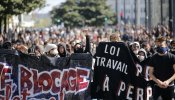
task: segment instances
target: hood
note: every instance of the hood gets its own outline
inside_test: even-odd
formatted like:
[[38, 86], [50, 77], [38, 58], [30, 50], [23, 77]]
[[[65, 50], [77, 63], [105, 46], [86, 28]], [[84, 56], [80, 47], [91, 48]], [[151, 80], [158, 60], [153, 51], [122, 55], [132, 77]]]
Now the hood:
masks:
[[139, 47], [140, 50], [140, 46], [139, 42], [131, 42], [129, 45], [131, 46], [135, 44], [136, 45]]
[[52, 49], [57, 49], [57, 45], [53, 44], [47, 44], [45, 47], [45, 51], [44, 49], [45, 53], [46, 53], [50, 51]]
[[[83, 51], [84, 53], [83, 48], [81, 43], [76, 43], [74, 46], [74, 53], [83, 53]], [[76, 49], [75, 47], [78, 45], [81, 45], [80, 48]]]
[[[66, 44], [62, 43], [58, 44], [58, 52], [61, 58], [62, 57], [66, 57], [68, 53], [66, 49]], [[59, 50], [60, 47], [63, 47], [64, 48], [64, 52], [62, 54]]]
[[145, 56], [146, 59], [147, 57], [147, 53], [145, 49], [141, 48], [138, 52], [139, 54], [139, 52], [143, 52]]

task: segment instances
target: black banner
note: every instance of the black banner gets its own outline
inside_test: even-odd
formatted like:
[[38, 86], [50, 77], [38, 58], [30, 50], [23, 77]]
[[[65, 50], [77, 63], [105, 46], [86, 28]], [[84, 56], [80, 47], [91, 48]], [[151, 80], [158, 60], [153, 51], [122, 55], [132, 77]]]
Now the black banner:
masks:
[[100, 98], [104, 100], [123, 100], [127, 99], [132, 100], [148, 100], [151, 95], [151, 88], [147, 87], [147, 81], [145, 81], [143, 74], [142, 74], [144, 70], [141, 69], [144, 69], [140, 64], [139, 62], [135, 62], [135, 61], [132, 56], [129, 49], [125, 43], [121, 42], [104, 42], [99, 44], [96, 52], [95, 59], [96, 60], [94, 70], [94, 75], [92, 87], [93, 88], [92, 93], [93, 98]]
[[27, 55], [20, 53], [21, 54], [14, 52], [16, 51], [1, 50], [0, 57], [0, 100], [91, 100], [90, 89], [91, 83], [90, 85], [91, 79], [91, 73], [92, 59], [91, 55], [87, 54], [74, 54], [70, 56], [72, 57], [62, 58], [56, 58], [49, 60], [46, 56], [42, 56], [39, 58], [32, 56]]

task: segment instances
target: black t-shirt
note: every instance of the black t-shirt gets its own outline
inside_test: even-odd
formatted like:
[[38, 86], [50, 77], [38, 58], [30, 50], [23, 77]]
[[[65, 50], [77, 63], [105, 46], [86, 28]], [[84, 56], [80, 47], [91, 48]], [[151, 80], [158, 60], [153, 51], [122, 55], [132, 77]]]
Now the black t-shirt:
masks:
[[171, 77], [174, 73], [173, 65], [175, 64], [175, 55], [172, 54], [168, 52], [168, 53], [162, 56], [161, 56], [158, 54], [153, 55], [149, 63], [150, 66], [154, 68], [154, 73], [155, 77], [161, 80], [161, 81], [165, 81]]

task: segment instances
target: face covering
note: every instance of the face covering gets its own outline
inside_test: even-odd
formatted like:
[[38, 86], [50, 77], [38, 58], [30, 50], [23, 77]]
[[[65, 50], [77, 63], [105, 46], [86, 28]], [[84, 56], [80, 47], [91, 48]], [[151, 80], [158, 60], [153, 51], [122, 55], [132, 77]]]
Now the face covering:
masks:
[[54, 56], [58, 55], [58, 53], [57, 49], [53, 49], [55, 50], [50, 51], [50, 55], [54, 55]]
[[145, 56], [140, 56], [138, 57], [140, 61], [143, 61], [145, 58]]
[[83, 48], [78, 48], [74, 50], [74, 53], [83, 53]]
[[165, 54], [168, 50], [168, 48], [166, 47], [157, 47], [157, 52], [161, 54]]
[[138, 54], [138, 50], [134, 50], [134, 52], [133, 50], [134, 54], [138, 55], [136, 54]]

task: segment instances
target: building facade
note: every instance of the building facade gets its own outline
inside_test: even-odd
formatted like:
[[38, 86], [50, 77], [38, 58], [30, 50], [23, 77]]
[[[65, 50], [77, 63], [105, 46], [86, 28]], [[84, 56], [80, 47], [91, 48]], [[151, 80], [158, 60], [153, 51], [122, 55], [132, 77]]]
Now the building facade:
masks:
[[[126, 24], [135, 24], [136, 22], [136, 11], [138, 10], [138, 14], [137, 12], [138, 15], [139, 25], [144, 25], [145, 23], [145, 0], [138, 0], [138, 5], [136, 4], [136, 0], [116, 0], [116, 11], [118, 16], [117, 21], [118, 19], [118, 23], [124, 22]], [[136, 7], [138, 8], [137, 10]]]
[[153, 27], [154, 26], [158, 25], [159, 24], [168, 25], [169, 21], [169, 0], [148, 0], [148, 6], [149, 4], [148, 9], [149, 9], [148, 14], [149, 26]]
[[[169, 0], [107, 0], [107, 4], [111, 7], [112, 10], [116, 12], [117, 16], [118, 24], [124, 23], [127, 24], [136, 24], [137, 21], [139, 25], [141, 25], [145, 26], [149, 28], [153, 27], [159, 24], [161, 24], [168, 25], [169, 21]], [[172, 16], [174, 16], [173, 18], [175, 21], [175, 14]], [[174, 1], [175, 2], [174, 0], [171, 1], [173, 1], [173, 5], [175, 4]], [[173, 23], [174, 24], [175, 26], [175, 23]], [[173, 9], [175, 9], [174, 7]]]

